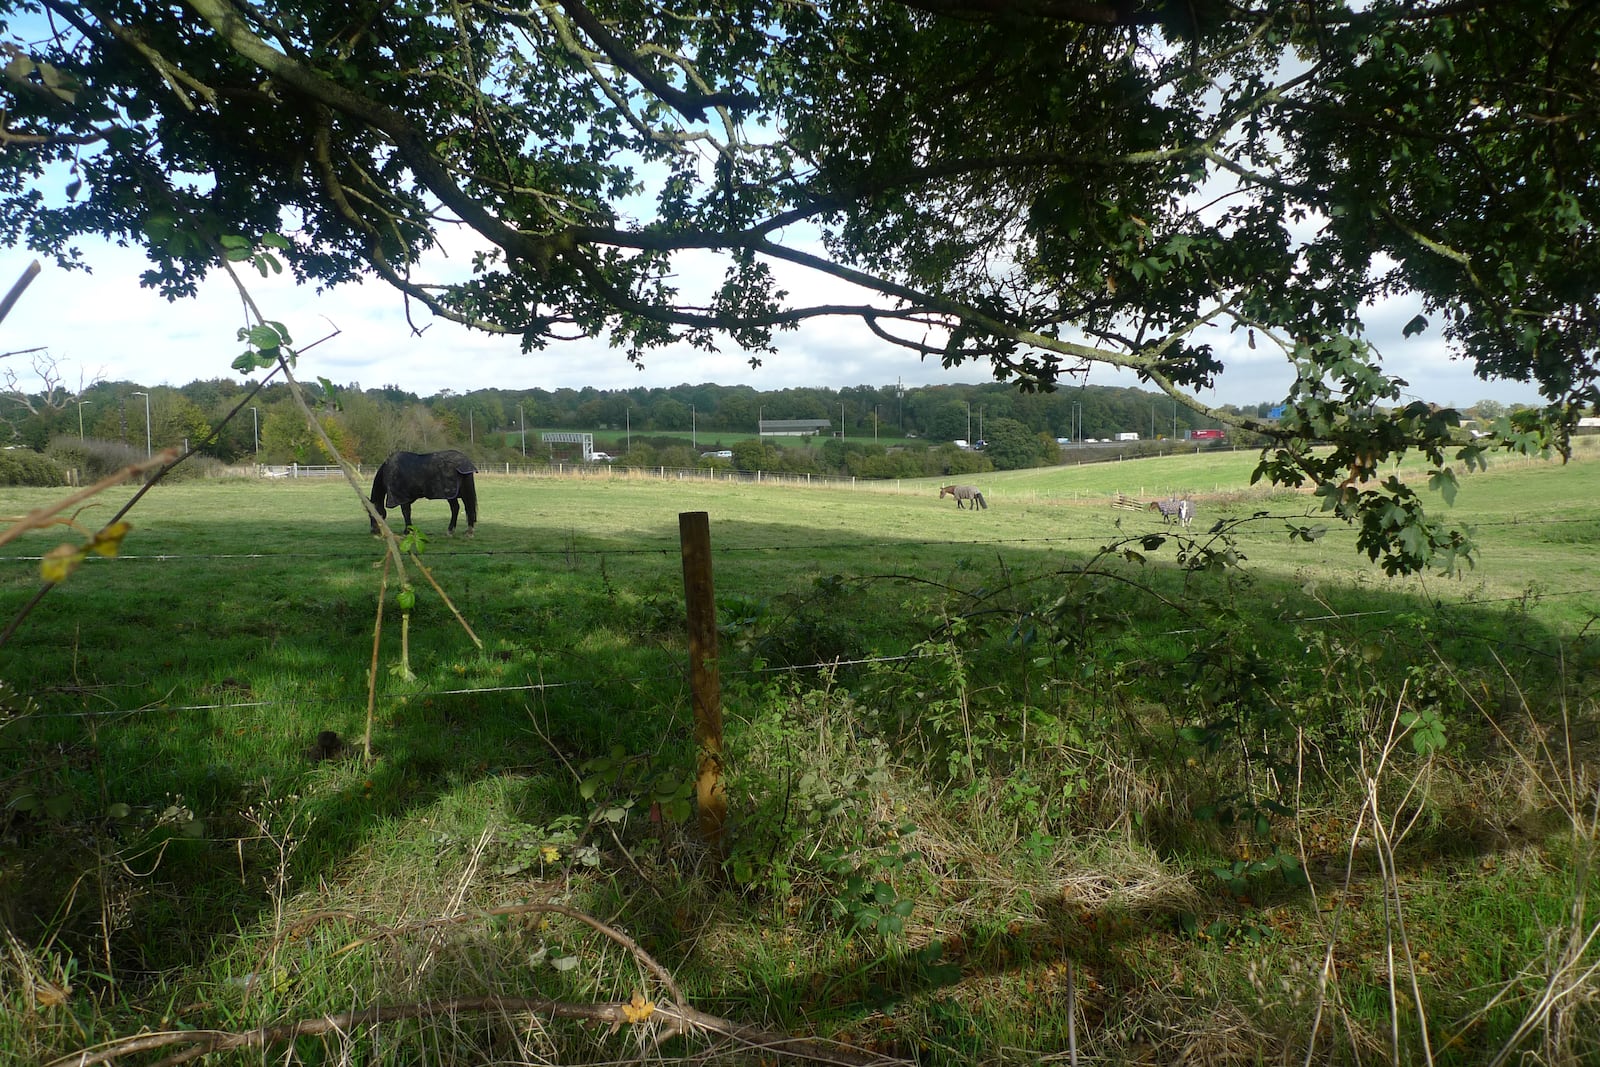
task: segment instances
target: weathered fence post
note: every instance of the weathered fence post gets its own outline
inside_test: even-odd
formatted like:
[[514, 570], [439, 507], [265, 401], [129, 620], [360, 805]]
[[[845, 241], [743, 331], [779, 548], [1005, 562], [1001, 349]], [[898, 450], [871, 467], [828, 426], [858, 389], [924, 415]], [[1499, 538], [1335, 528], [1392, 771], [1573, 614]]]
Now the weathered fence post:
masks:
[[720, 860], [725, 854], [724, 830], [727, 802], [722, 777], [722, 711], [720, 703], [720, 680], [708, 513], [690, 512], [679, 515], [689, 640], [690, 672], [697, 752], [696, 795], [700, 834], [713, 855]]

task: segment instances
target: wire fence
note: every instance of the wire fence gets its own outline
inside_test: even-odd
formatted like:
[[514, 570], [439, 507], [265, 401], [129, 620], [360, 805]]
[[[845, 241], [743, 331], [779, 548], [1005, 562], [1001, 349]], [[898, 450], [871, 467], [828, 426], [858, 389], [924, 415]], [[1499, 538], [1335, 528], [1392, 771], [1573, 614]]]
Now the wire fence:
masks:
[[[547, 463], [498, 463], [479, 466], [477, 474], [511, 478], [547, 478], [748, 484], [808, 488], [844, 489], [896, 494], [924, 494], [940, 477], [892, 478], [760, 470], [749, 471], [717, 466], [685, 468], [660, 465], [627, 465], [604, 462], [575, 463], [558, 461]], [[319, 480], [343, 476], [340, 467], [292, 464], [231, 468], [228, 475], [278, 480]], [[1055, 491], [987, 489], [985, 495], [1004, 500], [1030, 500], [1111, 501], [1125, 492], [1071, 489]], [[1194, 493], [1208, 491], [1199, 486], [1139, 486], [1137, 496], [1177, 492]], [[1209, 491], [1215, 495], [1227, 491], [1221, 483], [1214, 483]], [[354, 471], [364, 478], [368, 472], [365, 465], [357, 464]], [[971, 479], [982, 475], [969, 473], [946, 477]]]
[[[725, 557], [756, 554], [864, 552], [888, 548], [938, 547], [980, 549], [1106, 546], [1105, 534], [1005, 538], [873, 539], [789, 544], [715, 545], [714, 554]], [[89, 557], [92, 566], [180, 563], [246, 562], [297, 559], [370, 558], [370, 550], [354, 549], [347, 551], [121, 554], [112, 558]], [[623, 556], [627, 555], [676, 556], [680, 550], [678, 538], [663, 538], [659, 543], [625, 546], [477, 549], [460, 546], [452, 556], [525, 559]], [[199, 711], [231, 711], [327, 701], [326, 695], [274, 701], [164, 704], [39, 713], [45, 718], [101, 718], [150, 713], [181, 713]], [[533, 695], [598, 684], [592, 681], [544, 681], [518, 684], [412, 691], [406, 696], [448, 698], [502, 694]], [[923, 657], [915, 654], [823, 661], [791, 666], [766, 666], [733, 672], [729, 675], [771, 675], [910, 662]], [[1600, 586], [1472, 598], [1473, 604], [1482, 606], [1539, 600], [1600, 595]], [[1512, 519], [1473, 524], [1479, 528], [1498, 527], [1554, 528], [1596, 524], [1600, 518], [1579, 516]], [[691, 472], [663, 468], [655, 475], [637, 468], [582, 470], [579, 477], [667, 477]], [[324, 478], [340, 474], [338, 467], [301, 467], [283, 476], [293, 478]], [[1303, 521], [1312, 515], [1257, 513], [1245, 521]], [[1385, 610], [1321, 616], [1321, 622], [1393, 614]], [[505, 475], [550, 476], [552, 467], [533, 467], [504, 469]], [[683, 681], [682, 671], [632, 680], [639, 684]], [[32, 555], [0, 555], [0, 563], [36, 563], [44, 557]], [[1195, 531], [1180, 536], [1193, 540], [1209, 535]], [[790, 484], [822, 484], [791, 476]], [[1172, 630], [1174, 636], [1191, 631]]]
[[[179, 714], [210, 711], [222, 712], [328, 704], [327, 693], [285, 699], [200, 703], [149, 703], [136, 706], [63, 711], [36, 712], [30, 717], [44, 719], [99, 719], [160, 714]], [[857, 657], [842, 657], [788, 665], [762, 665], [740, 668], [725, 665], [720, 672], [724, 679], [747, 679], [839, 671], [846, 668], [907, 664], [937, 658], [938, 652], [920, 650], [904, 654]], [[548, 681], [432, 689], [408, 689], [402, 694], [407, 700], [502, 695], [536, 696], [565, 690], [601, 688], [602, 683], [592, 680]], [[1295, 624], [1335, 623], [1405, 614], [1400, 609], [1376, 609], [1298, 617]], [[687, 682], [689, 669], [686, 664], [680, 671], [609, 678], [606, 684], [618, 683], [643, 687]], [[1600, 594], [1600, 587], [1543, 593], [1540, 597], [1561, 597]], [[1160, 631], [1155, 637], [1180, 637], [1200, 631], [1191, 626]], [[1474, 600], [1475, 605], [1485, 606], [1522, 600], [1522, 595]]]

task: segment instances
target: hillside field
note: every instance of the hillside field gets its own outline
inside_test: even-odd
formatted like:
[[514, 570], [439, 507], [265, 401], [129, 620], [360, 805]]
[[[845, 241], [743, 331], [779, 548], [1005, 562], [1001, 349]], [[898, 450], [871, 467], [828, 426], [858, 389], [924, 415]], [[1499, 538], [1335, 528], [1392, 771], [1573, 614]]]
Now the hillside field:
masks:
[[[393, 573], [350, 487], [337, 479], [216, 480], [157, 486], [138, 506], [118, 559], [94, 558], [40, 601], [0, 651], [0, 912], [10, 948], [0, 955], [0, 1044], [34, 1063], [150, 1033], [173, 1034], [117, 1061], [152, 1064], [225, 1035], [257, 1034], [206, 1062], [567, 1063], [716, 1058], [755, 1064], [754, 1034], [820, 1041], [790, 1051], [833, 1062], [1483, 1063], [1502, 1053], [1572, 1064], [1600, 1054], [1593, 884], [1600, 452], [1584, 440], [1572, 463], [1497, 460], [1436, 507], [1477, 542], [1476, 564], [1458, 574], [1387, 578], [1309, 495], [1248, 485], [1255, 453], [1222, 452], [972, 476], [990, 507], [959, 511], [933, 481], [807, 487], [643, 476], [480, 476], [476, 537], [444, 538], [445, 504], [415, 504], [426, 546], [407, 571], [417, 600], [403, 638]], [[688, 801], [694, 758], [678, 516], [699, 510], [710, 517], [726, 730], [730, 844], [720, 863], [700, 839]], [[78, 534], [58, 524], [0, 546], [0, 613], [9, 621], [37, 592], [40, 556]], [[746, 1031], [665, 1037], [643, 1009], [677, 997]], [[1119, 493], [1146, 502], [1182, 493], [1199, 506], [1188, 530], [1110, 503]], [[0, 515], [14, 518], [56, 499], [59, 491], [0, 489]], [[132, 492], [120, 488], [75, 514], [92, 531]], [[621, 1028], [553, 1016], [545, 1001], [585, 1006]], [[582, 912], [620, 934], [611, 939], [550, 906]]]

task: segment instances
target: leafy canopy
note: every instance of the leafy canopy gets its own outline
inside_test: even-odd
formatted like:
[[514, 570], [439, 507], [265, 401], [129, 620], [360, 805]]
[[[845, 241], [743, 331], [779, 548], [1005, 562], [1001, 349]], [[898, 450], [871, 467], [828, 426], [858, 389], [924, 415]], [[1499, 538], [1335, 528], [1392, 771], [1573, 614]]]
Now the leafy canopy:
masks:
[[[220, 261], [242, 255], [237, 236], [286, 233], [288, 268], [318, 284], [375, 274], [436, 315], [540, 347], [568, 337], [607, 335], [633, 359], [672, 340], [772, 352], [774, 332], [824, 314], [858, 316], [887, 342], [948, 364], [987, 359], [999, 379], [1046, 387], [1097, 362], [1129, 369], [1199, 411], [1194, 394], [1225, 370], [1200, 328], [1219, 325], [1281, 352], [1298, 376], [1263, 460], [1262, 477], [1317, 485], [1328, 508], [1361, 525], [1363, 548], [1395, 571], [1452, 558], [1467, 542], [1430, 522], [1406, 486], [1365, 480], [1387, 458], [1417, 448], [1443, 472], [1490, 447], [1560, 448], [1577, 408], [1597, 400], [1600, 45], [1600, 7], [1583, 2], [1240, 0], [685, 0], [659, 5], [633, 0], [359, 0], [353, 3], [0, 0], [9, 28], [0, 93], [0, 236], [75, 263], [74, 237], [99, 234], [149, 250], [147, 283], [177, 298]], [[1552, 406], [1502, 422], [1489, 443], [1465, 440], [1453, 412], [1394, 406], [1403, 389], [1362, 335], [1362, 308], [1403, 293], [1422, 301], [1407, 334], [1435, 332], [1484, 376], [1536, 382]], [[815, 303], [778, 285], [777, 263], [857, 285], [855, 303]], [[473, 248], [470, 270], [428, 253], [449, 238]]]

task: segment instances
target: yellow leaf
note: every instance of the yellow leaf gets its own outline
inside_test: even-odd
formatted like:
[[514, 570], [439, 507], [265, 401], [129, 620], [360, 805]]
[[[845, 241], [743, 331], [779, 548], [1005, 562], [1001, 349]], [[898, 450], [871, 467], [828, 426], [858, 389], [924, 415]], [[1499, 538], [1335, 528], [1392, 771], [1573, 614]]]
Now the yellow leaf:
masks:
[[85, 548], [71, 545], [61, 545], [45, 554], [40, 563], [41, 578], [47, 583], [58, 583], [65, 580], [79, 567], [86, 555]]
[[652, 1001], [647, 1000], [640, 993], [635, 993], [628, 1004], [622, 1005], [622, 1012], [625, 1019], [631, 1023], [640, 1023], [646, 1020], [653, 1014], [655, 1007]]
[[118, 521], [97, 532], [88, 547], [102, 557], [113, 558], [118, 555], [122, 541], [131, 529], [131, 524], [126, 521]]

